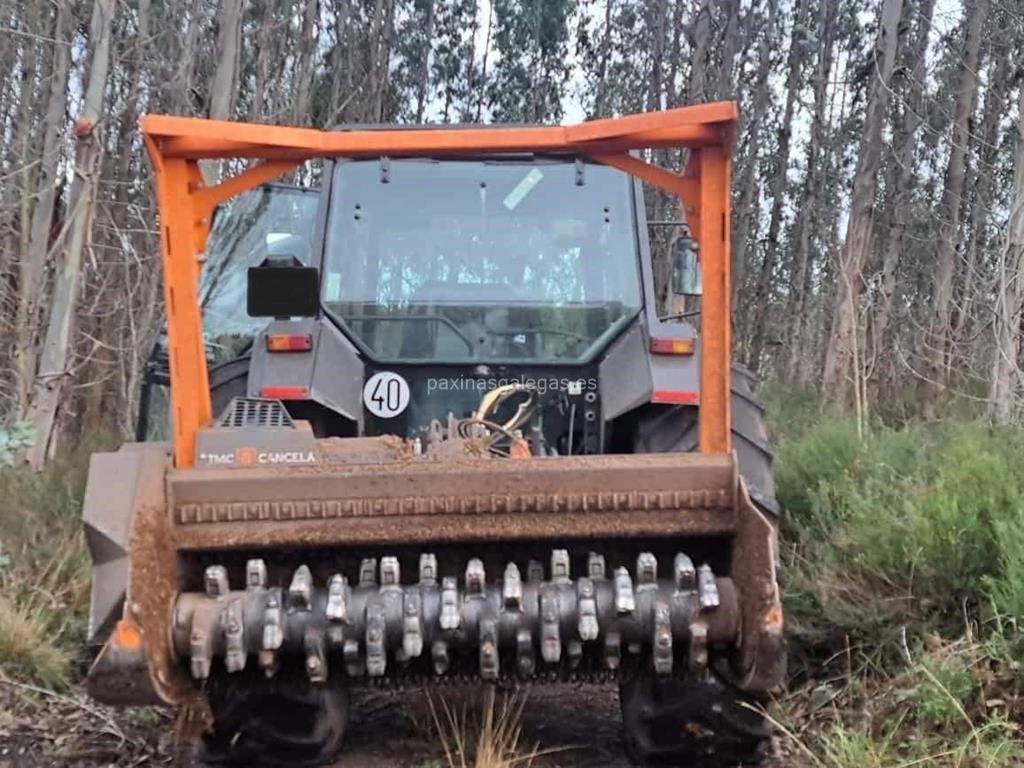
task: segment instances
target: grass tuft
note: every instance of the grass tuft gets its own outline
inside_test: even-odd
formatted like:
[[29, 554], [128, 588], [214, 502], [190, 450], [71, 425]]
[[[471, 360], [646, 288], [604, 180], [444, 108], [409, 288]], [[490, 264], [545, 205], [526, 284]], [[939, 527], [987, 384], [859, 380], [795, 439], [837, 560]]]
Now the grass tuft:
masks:
[[31, 680], [48, 687], [64, 687], [68, 681], [71, 662], [71, 656], [66, 648], [60, 646], [49, 640], [45, 610], [33, 610], [13, 603], [5, 597], [0, 596], [0, 673], [13, 679]]
[[521, 746], [521, 720], [526, 701], [525, 696], [514, 694], [497, 697], [494, 687], [488, 686], [478, 706], [471, 708], [464, 703], [461, 707], [451, 705], [442, 697], [437, 705], [428, 691], [428, 702], [438, 738], [444, 751], [447, 768], [529, 768], [541, 754], [536, 747], [524, 750]]
[[89, 452], [101, 446], [91, 439], [78, 452], [53, 462], [38, 474], [22, 468], [0, 469], [0, 675], [55, 688], [64, 688], [70, 684], [72, 665], [83, 649], [89, 590], [89, 565], [80, 516]]

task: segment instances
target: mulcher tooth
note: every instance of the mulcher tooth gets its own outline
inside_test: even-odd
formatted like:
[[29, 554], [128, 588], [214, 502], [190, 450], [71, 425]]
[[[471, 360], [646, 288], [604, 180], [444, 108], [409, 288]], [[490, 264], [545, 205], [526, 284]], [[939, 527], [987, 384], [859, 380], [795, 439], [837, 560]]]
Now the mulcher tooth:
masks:
[[566, 645], [566, 649], [568, 660], [568, 665], [570, 670], [577, 670], [582, 659], [582, 643], [578, 640], [569, 640]]
[[670, 674], [673, 666], [673, 653], [670, 611], [668, 605], [660, 601], [655, 604], [654, 614], [653, 661], [654, 669], [657, 674]]
[[636, 568], [637, 572], [637, 583], [639, 587], [643, 587], [657, 584], [657, 561], [655, 556], [649, 552], [643, 552], [638, 555]]
[[420, 595], [418, 590], [412, 589], [404, 593], [403, 643], [402, 650], [406, 659], [418, 658], [422, 653], [423, 647], [423, 639]]
[[520, 674], [524, 677], [531, 677], [534, 673], [536, 667], [532, 636], [531, 631], [525, 627], [517, 630], [516, 637], [517, 659], [517, 667]]
[[295, 572], [289, 587], [289, 593], [293, 606], [301, 610], [310, 610], [311, 602], [313, 591], [313, 581], [311, 571], [307, 565], [301, 565]]
[[431, 653], [435, 674], [440, 675], [446, 674], [450, 662], [447, 643], [442, 640], [436, 640], [432, 646]]
[[324, 633], [318, 628], [308, 627], [304, 636], [304, 648], [306, 656], [305, 665], [307, 674], [311, 682], [315, 684], [323, 683], [327, 680], [328, 672], [324, 643]]
[[278, 670], [277, 656], [275, 652], [271, 650], [260, 650], [257, 655], [258, 663], [261, 669], [263, 669], [265, 677], [269, 679], [273, 677]]
[[261, 559], [249, 559], [246, 564], [246, 585], [247, 589], [252, 590], [265, 587], [267, 582], [267, 570], [265, 562]]
[[359, 569], [359, 578], [358, 585], [361, 587], [372, 587], [376, 585], [377, 562], [375, 558], [366, 558], [361, 561]]
[[570, 579], [570, 561], [568, 551], [564, 549], [557, 549], [552, 551], [551, 558], [551, 581], [555, 583], [567, 583]]
[[528, 562], [527, 575], [527, 581], [533, 583], [539, 583], [543, 581], [545, 577], [543, 565], [539, 560], [531, 560]]
[[379, 677], [384, 675], [386, 668], [386, 651], [385, 642], [386, 620], [383, 607], [379, 604], [373, 603], [367, 607], [366, 620], [366, 666], [368, 674], [372, 677]]
[[388, 557], [383, 557], [380, 562], [380, 575], [381, 589], [396, 588], [400, 588], [400, 567], [397, 557], [390, 556]]
[[242, 600], [235, 599], [228, 603], [225, 612], [225, 670], [230, 673], [242, 671], [246, 665], [247, 657], [244, 634], [244, 624]]
[[230, 589], [227, 572], [225, 567], [221, 565], [213, 565], [206, 568], [204, 572], [204, 585], [206, 593], [209, 597], [214, 598], [222, 597], [228, 593]]
[[594, 582], [589, 578], [580, 578], [578, 585], [578, 632], [581, 640], [588, 641], [597, 639], [599, 634], [599, 627]]
[[673, 574], [675, 587], [678, 592], [686, 592], [693, 591], [696, 586], [696, 573], [693, 562], [688, 556], [683, 553], [678, 553], [675, 557], [673, 564]]
[[601, 580], [606, 578], [606, 567], [605, 558], [601, 555], [595, 552], [589, 552], [588, 557], [587, 571], [589, 577], [594, 580]]
[[496, 622], [492, 617], [480, 621], [480, 635], [479, 664], [481, 678], [485, 680], [497, 680], [499, 669], [499, 659]]
[[541, 650], [544, 661], [549, 664], [557, 664], [561, 656], [561, 645], [559, 621], [559, 610], [557, 594], [551, 591], [544, 591], [540, 597], [541, 627]]
[[458, 629], [461, 623], [461, 614], [458, 601], [457, 580], [453, 577], [444, 577], [442, 581], [441, 604], [439, 622], [442, 630], [453, 630]]
[[705, 563], [701, 565], [698, 571], [697, 577], [699, 588], [699, 601], [701, 610], [706, 610], [717, 608], [720, 603], [720, 598], [714, 573], [709, 565]]
[[521, 576], [518, 567], [514, 562], [510, 562], [505, 569], [502, 587], [502, 592], [503, 604], [506, 610], [518, 612], [522, 610], [523, 592]]
[[621, 663], [621, 636], [616, 632], [610, 632], [605, 636], [604, 649], [604, 658], [606, 667], [611, 670], [617, 670]]
[[275, 651], [281, 647], [284, 638], [282, 625], [281, 604], [275, 591], [267, 596], [264, 610], [263, 623], [262, 650]]
[[349, 612], [348, 605], [350, 601], [350, 590], [347, 579], [343, 574], [335, 574], [328, 580], [328, 590], [325, 611], [326, 619], [330, 622], [336, 622], [349, 623]]
[[467, 565], [465, 575], [466, 593], [468, 597], [482, 597], [486, 589], [486, 579], [484, 566], [481, 560], [477, 558], [472, 558]]
[[708, 629], [706, 623], [702, 621], [697, 621], [690, 624], [690, 636], [689, 665], [691, 672], [697, 673], [705, 669], [708, 663], [707, 638]]
[[260, 650], [258, 654], [258, 663], [268, 678], [273, 677], [277, 670], [277, 651], [283, 643], [284, 637], [281, 621], [281, 603], [276, 589], [267, 595], [263, 615], [263, 624]]
[[635, 598], [633, 587], [632, 580], [628, 571], [625, 567], [620, 567], [615, 570], [614, 581], [614, 602], [616, 613], [621, 614], [632, 613], [635, 609]]
[[343, 659], [345, 664], [346, 674], [350, 677], [361, 677], [365, 674], [366, 670], [362, 656], [360, 655], [359, 642], [354, 639], [349, 639], [344, 641], [343, 650]]
[[193, 679], [204, 680], [208, 678], [211, 669], [213, 645], [210, 627], [213, 612], [205, 612], [201, 616], [198, 611], [194, 616], [190, 633], [190, 669]]
[[420, 554], [419, 565], [419, 580], [422, 585], [433, 585], [437, 583], [438, 575], [438, 568], [436, 555], [429, 553]]

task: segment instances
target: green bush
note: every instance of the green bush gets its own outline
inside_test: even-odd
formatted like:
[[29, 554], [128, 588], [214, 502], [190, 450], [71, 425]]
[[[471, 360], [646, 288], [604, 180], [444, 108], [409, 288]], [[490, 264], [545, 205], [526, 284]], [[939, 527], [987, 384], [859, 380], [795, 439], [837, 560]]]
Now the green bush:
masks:
[[36, 429], [30, 422], [17, 421], [7, 426], [0, 425], [0, 468], [13, 466], [19, 453], [33, 445], [36, 439]]
[[900, 618], [923, 617], [940, 622], [962, 622], [962, 604], [985, 605], [1006, 616], [1020, 616], [1024, 607], [1024, 442], [1017, 432], [994, 429], [978, 421], [916, 422], [896, 430], [875, 424], [860, 438], [853, 420], [830, 416], [777, 444], [776, 474], [777, 494], [785, 515], [783, 528], [793, 563], [789, 596], [798, 623], [825, 622], [841, 632], [866, 633]]

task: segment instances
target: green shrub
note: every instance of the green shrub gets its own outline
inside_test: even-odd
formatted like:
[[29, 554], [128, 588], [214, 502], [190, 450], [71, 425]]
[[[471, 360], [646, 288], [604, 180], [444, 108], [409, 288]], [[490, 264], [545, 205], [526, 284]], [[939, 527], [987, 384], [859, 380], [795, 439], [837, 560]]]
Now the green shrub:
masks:
[[917, 681], [912, 690], [912, 697], [916, 704], [919, 718], [930, 725], [948, 726], [965, 717], [966, 710], [970, 707], [969, 699], [977, 693], [977, 684], [973, 674], [971, 661], [960, 654], [951, 654], [946, 658], [935, 661], [925, 658], [916, 672]]
[[899, 430], [875, 425], [861, 438], [852, 419], [829, 417], [777, 445], [776, 488], [785, 515], [783, 529], [791, 551], [787, 599], [799, 624], [817, 621], [836, 624], [832, 630], [863, 635], [900, 619], [928, 617], [940, 623], [961, 622], [962, 604], [990, 605], [1006, 616], [1020, 616], [1024, 607], [1024, 453], [1020, 434], [993, 429], [978, 421], [909, 424]]
[[0, 425], [0, 468], [13, 466], [18, 455], [21, 451], [30, 447], [36, 442], [36, 428], [29, 422], [17, 421], [7, 426]]

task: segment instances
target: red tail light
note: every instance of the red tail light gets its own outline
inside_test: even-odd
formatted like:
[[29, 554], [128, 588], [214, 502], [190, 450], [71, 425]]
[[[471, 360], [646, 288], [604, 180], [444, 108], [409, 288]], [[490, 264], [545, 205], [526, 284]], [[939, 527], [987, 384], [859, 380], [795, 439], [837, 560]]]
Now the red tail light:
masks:
[[687, 391], [663, 390], [655, 390], [652, 394], [651, 401], [655, 403], [693, 405], [699, 404], [699, 396], [697, 392]]
[[694, 352], [694, 339], [657, 338], [651, 338], [650, 343], [650, 351], [655, 354], [682, 355], [692, 355]]
[[312, 350], [312, 338], [311, 334], [296, 335], [288, 335], [268, 334], [265, 336], [266, 342], [266, 348], [268, 352], [276, 353], [283, 352], [300, 352]]
[[260, 397], [270, 399], [289, 400], [308, 399], [309, 395], [309, 391], [306, 387], [298, 386], [268, 386], [260, 389]]

